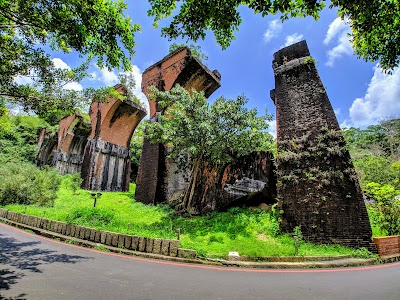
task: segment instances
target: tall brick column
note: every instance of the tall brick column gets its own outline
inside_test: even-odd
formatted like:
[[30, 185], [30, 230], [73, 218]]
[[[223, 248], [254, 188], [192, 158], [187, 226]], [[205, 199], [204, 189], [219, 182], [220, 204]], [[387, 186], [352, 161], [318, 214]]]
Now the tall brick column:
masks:
[[[198, 91], [204, 91], [206, 97], [209, 97], [214, 91], [220, 87], [220, 75], [217, 70], [212, 72], [196, 58], [192, 56], [190, 50], [186, 47], [182, 47], [148, 68], [143, 72], [142, 79], [142, 90], [147, 96], [148, 92], [148, 87], [154, 86], [163, 91], [170, 91], [177, 83], [189, 91], [194, 88]], [[176, 173], [177, 169], [175, 163], [166, 157], [166, 153], [162, 144], [151, 144], [148, 140], [144, 140], [137, 178], [135, 199], [140, 202], [153, 204], [166, 201], [185, 188], [186, 183], [182, 175]], [[158, 101], [153, 101], [149, 100], [150, 112], [150, 122], [157, 121], [157, 113], [162, 113], [162, 108], [158, 106]]]
[[371, 241], [372, 233], [363, 197], [351, 159], [331, 105], [305, 41], [303, 41], [280, 50], [274, 54], [273, 68], [275, 77], [275, 89], [271, 91], [271, 96], [276, 106], [278, 155], [277, 160], [277, 176], [278, 180], [277, 191], [280, 206], [283, 211], [281, 227], [284, 231], [292, 232], [295, 226], [299, 226], [305, 238], [310, 241], [318, 243], [337, 243], [347, 246], [358, 247], [362, 246], [374, 250], [374, 245]]

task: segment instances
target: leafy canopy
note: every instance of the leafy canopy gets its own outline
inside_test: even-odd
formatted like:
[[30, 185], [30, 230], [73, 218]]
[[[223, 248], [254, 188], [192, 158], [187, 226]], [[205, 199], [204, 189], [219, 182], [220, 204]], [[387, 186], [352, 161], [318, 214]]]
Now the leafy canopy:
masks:
[[[283, 20], [293, 17], [302, 17], [311, 16], [318, 20], [320, 11], [325, 7], [325, 0], [198, 0], [149, 0], [151, 7], [147, 14], [154, 17], [155, 27], [161, 19], [173, 16], [169, 26], [162, 29], [163, 35], [173, 39], [179, 37], [188, 38], [194, 40], [204, 39], [208, 30], [213, 32], [217, 42], [223, 49], [227, 48], [234, 39], [234, 32], [239, 30], [239, 26], [242, 21], [239, 11], [239, 5], [246, 6], [263, 16], [280, 13]], [[352, 31], [351, 36], [355, 53], [367, 61], [375, 61], [379, 60], [382, 68], [389, 71], [398, 66], [400, 57], [400, 6], [398, 0], [379, 0], [357, 1], [332, 0], [329, 8], [338, 8], [338, 16], [349, 21]]]
[[[82, 1], [74, 0], [0, 0], [0, 97], [22, 105], [27, 110], [32, 110], [40, 116], [47, 118], [58, 113], [68, 114], [76, 107], [97, 98], [104, 98], [104, 94], [112, 93], [111, 89], [104, 89], [95, 94], [93, 89], [82, 92], [63, 89], [67, 84], [73, 82], [78, 82], [87, 75], [86, 70], [90, 60], [94, 59], [99, 67], [116, 68], [122, 67], [126, 71], [131, 69], [130, 60], [134, 53], [133, 47], [135, 46], [134, 35], [141, 28], [136, 24], [132, 24], [130, 18], [123, 15], [126, 5], [123, 1], [99, 0]], [[80, 67], [73, 69], [60, 69], [55, 67], [47, 51], [48, 47], [54, 50], [66, 52], [76, 51], [87, 59]], [[14, 78], [24, 76], [30, 78], [30, 83], [17, 83]]]
[[388, 184], [382, 185], [374, 182], [370, 182], [372, 183], [367, 184], [365, 192], [376, 201], [371, 207], [376, 211], [378, 216], [377, 225], [384, 231], [389, 235], [396, 235], [400, 234], [400, 201], [398, 197], [395, 197], [400, 195], [400, 190], [396, 190], [392, 185]]
[[257, 116], [257, 109], [249, 109], [244, 106], [248, 101], [245, 96], [239, 96], [234, 100], [219, 98], [213, 104], [209, 104], [203, 92], [191, 91], [190, 93], [178, 85], [166, 93], [151, 87], [151, 99], [159, 99], [159, 103], [165, 110], [159, 121], [148, 124], [147, 137], [154, 142], [164, 143], [170, 146], [170, 157], [178, 159], [188, 165], [197, 160], [211, 164], [221, 164], [229, 162], [234, 158], [242, 156], [265, 146], [265, 140], [272, 142], [272, 136], [265, 131], [268, 127], [267, 121], [271, 120], [271, 115]]
[[160, 116], [159, 122], [153, 122], [148, 125], [146, 136], [152, 141], [166, 144], [169, 151], [169, 157], [173, 158], [180, 169], [189, 173], [189, 182], [183, 197], [182, 208], [188, 212], [192, 212], [192, 201], [196, 182], [206, 165], [206, 164], [216, 166], [230, 162], [236, 157], [240, 157], [265, 146], [265, 140], [272, 142], [272, 137], [265, 131], [268, 127], [267, 121], [272, 119], [270, 115], [262, 116], [257, 116], [257, 110], [245, 108], [247, 100], [243, 95], [234, 100], [220, 98], [210, 105], [203, 93], [193, 89], [190, 93], [178, 85], [166, 93], [151, 87], [150, 99], [157, 99], [160, 106], [164, 108], [164, 115]]

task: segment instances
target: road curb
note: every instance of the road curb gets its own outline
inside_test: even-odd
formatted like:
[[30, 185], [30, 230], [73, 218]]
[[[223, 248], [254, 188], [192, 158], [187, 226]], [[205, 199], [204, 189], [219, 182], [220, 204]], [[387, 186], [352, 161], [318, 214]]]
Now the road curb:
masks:
[[153, 259], [183, 263], [187, 263], [200, 264], [214, 266], [222, 266], [234, 268], [259, 268], [263, 269], [267, 268], [274, 269], [295, 269], [318, 268], [333, 268], [346, 267], [367, 266], [379, 263], [378, 259], [373, 258], [369, 259], [343, 258], [335, 260], [325, 261], [322, 256], [320, 261], [284, 262], [285, 261], [275, 262], [261, 262], [239, 261], [231, 261], [215, 259], [201, 258], [193, 259], [167, 256], [156, 254], [140, 252], [110, 246], [81, 239], [74, 237], [64, 235], [13, 221], [4, 218], [0, 218], [0, 222], [22, 229], [31, 231], [39, 235], [71, 244], [94, 249], [132, 256]]

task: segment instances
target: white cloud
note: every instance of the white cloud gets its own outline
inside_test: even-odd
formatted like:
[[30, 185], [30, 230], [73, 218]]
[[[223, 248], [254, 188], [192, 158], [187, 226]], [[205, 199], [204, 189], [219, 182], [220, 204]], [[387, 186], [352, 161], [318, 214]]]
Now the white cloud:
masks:
[[328, 61], [327, 59], [326, 65], [332, 67], [335, 61], [341, 57], [345, 55], [352, 55], [353, 51], [351, 43], [348, 35], [351, 31], [350, 26], [348, 20], [344, 21], [337, 17], [329, 26], [327, 33], [323, 42], [327, 46], [331, 41], [336, 40], [336, 45], [327, 52]]
[[[101, 82], [104, 86], [113, 86], [119, 83], [118, 74], [113, 71], [109, 71], [106, 69], [97, 69], [99, 70], [91, 73], [90, 74], [92, 78], [89, 80]], [[142, 77], [142, 72], [137, 65], [132, 65], [132, 70], [130, 73], [134, 76], [135, 82], [135, 86], [131, 92], [143, 103], [148, 113], [149, 111], [149, 106], [147, 98], [141, 89]]]
[[54, 67], [62, 69], [66, 69], [71, 70], [70, 66], [61, 59], [59, 58], [53, 58], [52, 60]]
[[[52, 60], [54, 67], [62, 69], [71, 70], [71, 67], [61, 59], [59, 58], [53, 58]], [[69, 90], [82, 91], [83, 89], [83, 87], [80, 83], [76, 82], [69, 82], [71, 83], [67, 83], [63, 88]]]
[[33, 83], [33, 81], [30, 77], [26, 76], [17, 76], [14, 78], [14, 82], [18, 84], [19, 85], [24, 85]]
[[348, 128], [352, 127], [352, 125], [347, 119], [343, 121], [340, 125], [340, 127], [341, 129]]
[[144, 105], [148, 113], [150, 112], [149, 104], [147, 98], [141, 89], [142, 79], [142, 73], [140, 69], [136, 65], [132, 65], [132, 69], [131, 73], [133, 74], [135, 81], [135, 87], [132, 92]]
[[301, 41], [303, 39], [303, 35], [301, 34], [295, 33], [293, 34], [285, 37], [285, 43], [281, 48], [287, 47], [291, 45]]
[[81, 91], [83, 90], [83, 86], [77, 82], [71, 82], [67, 84], [62, 88], [70, 90]]
[[394, 70], [392, 75], [384, 74], [378, 63], [374, 68], [374, 74], [369, 84], [365, 95], [361, 98], [355, 99], [350, 108], [349, 112], [352, 124], [357, 127], [375, 124], [382, 118], [399, 115], [400, 113], [400, 67]]
[[336, 116], [340, 115], [341, 113], [341, 108], [337, 108], [333, 110], [335, 111], [334, 112]]
[[269, 126], [267, 130], [276, 140], [277, 136], [276, 120], [273, 120], [268, 122]]
[[344, 31], [348, 31], [349, 29], [349, 25], [345, 23], [347, 22], [342, 21], [340, 17], [338, 17], [330, 24], [325, 38], [323, 42], [326, 45], [328, 45], [336, 36], [340, 34]]
[[281, 21], [277, 19], [269, 22], [267, 30], [264, 34], [264, 38], [265, 42], [269, 42], [279, 34], [282, 29], [282, 25]]
[[107, 86], [111, 86], [117, 84], [118, 82], [118, 78], [117, 74], [113, 71], [109, 71], [106, 69], [98, 69], [100, 70], [100, 74], [101, 75], [97, 76], [98, 80], [102, 82], [103, 84]]

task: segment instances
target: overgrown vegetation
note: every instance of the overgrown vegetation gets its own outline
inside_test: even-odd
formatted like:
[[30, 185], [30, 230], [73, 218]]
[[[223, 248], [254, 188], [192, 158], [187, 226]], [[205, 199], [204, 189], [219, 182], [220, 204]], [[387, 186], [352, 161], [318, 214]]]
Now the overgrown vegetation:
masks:
[[360, 184], [369, 201], [366, 203], [373, 230], [374, 236], [391, 235], [400, 234], [400, 205], [398, 197], [400, 194], [400, 119], [387, 119], [376, 125], [372, 125], [365, 129], [351, 128], [344, 131], [344, 135], [348, 144], [349, 149], [360, 180]]
[[37, 149], [38, 130], [48, 124], [38, 118], [29, 116], [19, 116], [11, 117], [8, 112], [3, 103], [0, 107], [2, 112], [0, 119], [0, 147], [1, 151], [0, 156], [0, 205], [5, 205], [13, 203], [24, 204], [28, 205], [32, 204], [41, 205], [52, 205], [57, 195], [57, 191], [62, 177], [53, 169], [48, 168], [41, 170], [34, 165]]
[[[135, 185], [131, 185], [130, 193], [104, 192], [98, 200], [95, 209], [93, 205], [93, 199], [88, 191], [78, 189], [75, 193], [72, 188], [73, 175], [65, 175], [53, 207], [43, 207], [36, 205], [29, 206], [12, 204], [5, 206], [6, 209], [47, 218], [120, 233], [152, 237], [176, 239], [178, 227], [181, 232], [181, 246], [197, 250], [199, 255], [211, 257], [226, 257], [229, 251], [238, 251], [240, 255], [261, 256], [291, 256], [295, 254], [294, 240], [292, 236], [280, 233], [276, 215], [273, 211], [253, 210], [241, 208], [233, 208], [226, 212], [187, 218], [174, 216], [174, 211], [164, 206], [147, 206], [133, 199]], [[352, 254], [356, 255], [357, 251], [338, 246], [332, 246], [324, 245], [316, 246], [309, 243], [300, 243], [299, 250], [299, 256]]]
[[166, 144], [169, 150], [168, 156], [176, 161], [180, 170], [188, 170], [189, 183], [183, 196], [182, 207], [186, 212], [191, 212], [192, 208], [195, 185], [207, 163], [210, 166], [216, 166], [230, 162], [236, 158], [246, 155], [263, 146], [266, 140], [272, 142], [272, 138], [266, 131], [268, 124], [267, 120], [271, 120], [271, 115], [257, 116], [257, 109], [248, 109], [245, 105], [248, 99], [243, 95], [233, 99], [218, 98], [213, 104], [209, 104], [203, 92], [198, 92], [194, 89], [190, 92], [178, 85], [167, 92], [160, 91], [152, 87], [151, 99], [159, 99], [159, 105], [165, 109], [164, 115], [161, 116], [159, 122], [148, 123], [147, 136], [152, 142]]

